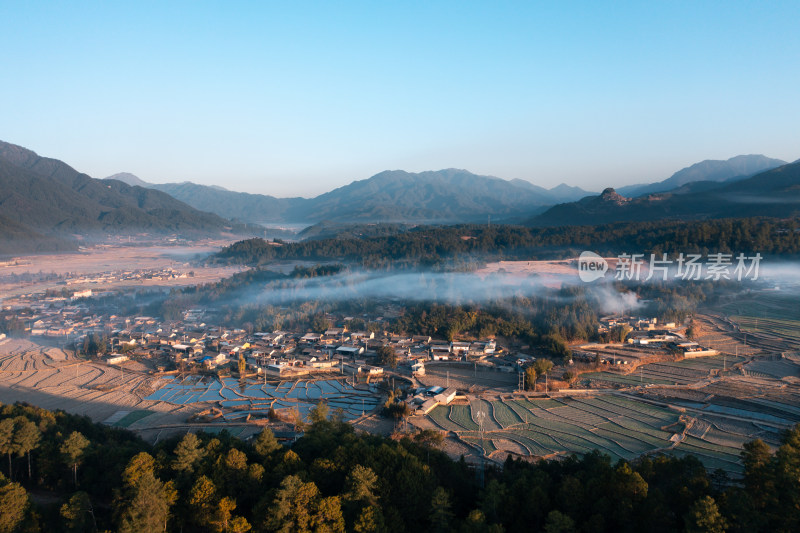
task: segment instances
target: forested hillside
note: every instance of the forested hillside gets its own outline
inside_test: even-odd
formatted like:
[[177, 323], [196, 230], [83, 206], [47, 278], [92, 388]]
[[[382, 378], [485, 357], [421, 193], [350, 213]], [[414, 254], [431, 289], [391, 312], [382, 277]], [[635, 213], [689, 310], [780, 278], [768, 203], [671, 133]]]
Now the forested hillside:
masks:
[[748, 218], [689, 222], [667, 221], [618, 223], [595, 226], [575, 226], [552, 228], [527, 228], [519, 226], [502, 226], [468, 225], [444, 227], [421, 227], [393, 235], [361, 238], [333, 238], [293, 243], [268, 242], [258, 238], [241, 241], [225, 248], [213, 258], [217, 261], [242, 264], [261, 264], [277, 259], [341, 260], [358, 262], [366, 266], [430, 265], [455, 258], [508, 259], [545, 259], [575, 256], [583, 250], [592, 250], [600, 254], [645, 253], [733, 252], [790, 255], [800, 253], [800, 220]]
[[633, 463], [612, 461], [598, 452], [551, 462], [507, 461], [502, 469], [487, 466], [481, 482], [476, 469], [437, 450], [442, 434], [429, 430], [392, 439], [357, 433], [321, 403], [313, 410], [304, 434], [290, 449], [279, 443], [268, 428], [247, 443], [231, 437], [224, 431], [217, 435], [191, 433], [150, 446], [127, 431], [94, 424], [85, 418], [19, 404], [0, 407], [0, 450], [9, 459], [0, 476], [0, 531], [115, 531], [140, 533], [182, 531], [234, 532], [313, 531], [400, 532], [579, 531], [608, 532], [647, 531], [796, 531], [800, 526], [799, 499], [800, 427], [788, 432], [775, 455], [760, 440], [746, 445], [742, 454], [745, 467], [744, 479], [732, 485], [722, 472], [707, 472], [696, 458], [643, 457]]

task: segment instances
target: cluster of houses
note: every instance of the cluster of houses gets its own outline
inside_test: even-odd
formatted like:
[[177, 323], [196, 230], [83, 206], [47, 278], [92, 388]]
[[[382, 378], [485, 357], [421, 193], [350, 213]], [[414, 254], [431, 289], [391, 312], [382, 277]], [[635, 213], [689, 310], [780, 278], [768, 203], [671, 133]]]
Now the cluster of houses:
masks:
[[297, 333], [282, 331], [248, 333], [241, 329], [229, 329], [210, 326], [183, 328], [176, 325], [166, 330], [149, 317], [135, 317], [131, 327], [112, 332], [110, 346], [114, 353], [130, 353], [138, 358], [157, 358], [167, 362], [161, 366], [186, 368], [194, 366], [212, 370], [229, 365], [238, 366], [240, 360], [244, 361], [248, 372], [279, 377], [287, 377], [320, 372], [355, 373], [372, 377], [383, 376], [384, 368], [374, 363], [378, 349], [387, 346], [394, 350], [398, 366], [407, 365], [412, 372], [424, 373], [424, 366], [427, 361], [462, 360], [469, 355], [484, 355], [496, 352], [496, 343], [490, 340], [475, 343], [435, 342], [428, 336], [403, 336], [388, 334], [377, 335], [371, 331], [348, 331], [345, 327], [328, 329], [323, 332]]
[[89, 275], [81, 275], [67, 276], [59, 283], [68, 286], [78, 284], [108, 284], [123, 281], [171, 280], [174, 279], [183, 279], [191, 277], [192, 273], [181, 272], [170, 267], [166, 267], [161, 269], [148, 269], [126, 270], [114, 271]]
[[104, 316], [92, 315], [86, 306], [74, 303], [65, 298], [54, 297], [45, 299], [41, 302], [22, 305], [4, 306], [0, 313], [2, 317], [15, 319], [23, 324], [25, 332], [31, 336], [60, 338], [67, 342], [90, 333], [104, 331], [122, 327], [126, 324], [126, 319], [118, 316]]
[[664, 331], [676, 329], [677, 325], [673, 322], [670, 322], [659, 325], [656, 317], [619, 316], [614, 315], [599, 318], [598, 333], [602, 334], [619, 327], [627, 328], [633, 331], [649, 331], [660, 330]]
[[43, 298], [30, 305], [5, 306], [0, 312], [23, 321], [27, 333], [35, 337], [56, 337], [80, 346], [87, 334], [104, 335], [107, 339], [107, 363], [117, 364], [133, 359], [152, 362], [153, 369], [165, 370], [197, 368], [210, 371], [228, 367], [238, 367], [240, 359], [244, 359], [247, 371], [283, 377], [318, 372], [358, 373], [373, 377], [383, 375], [384, 368], [374, 363], [378, 349], [388, 345], [394, 352], [396, 364], [413, 373], [424, 375], [426, 363], [436, 361], [456, 361], [490, 359], [501, 369], [512, 370], [519, 362], [518, 358], [511, 357], [491, 339], [468, 342], [435, 340], [426, 335], [416, 336], [368, 331], [351, 331], [344, 325], [319, 332], [297, 333], [285, 331], [257, 332], [215, 326], [202, 322], [209, 310], [192, 308], [183, 313], [183, 320], [165, 321], [146, 316], [129, 317], [93, 315], [88, 307], [79, 300], [84, 294], [76, 293], [75, 300], [59, 297]]

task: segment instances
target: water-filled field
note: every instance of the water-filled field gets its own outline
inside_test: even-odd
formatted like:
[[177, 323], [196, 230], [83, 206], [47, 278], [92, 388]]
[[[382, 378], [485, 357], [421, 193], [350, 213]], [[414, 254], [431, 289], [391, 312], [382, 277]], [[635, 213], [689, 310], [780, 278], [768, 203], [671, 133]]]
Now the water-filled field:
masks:
[[310, 409], [321, 401], [325, 402], [331, 410], [342, 409], [345, 420], [351, 420], [375, 408], [379, 401], [375, 385], [360, 384], [355, 387], [343, 379], [296, 381], [285, 381], [274, 383], [257, 382], [250, 380], [242, 382], [232, 378], [215, 378], [191, 376], [184, 378], [175, 378], [145, 398], [147, 400], [168, 402], [172, 404], [183, 405], [205, 402], [224, 408], [226, 421], [246, 418], [248, 414], [265, 414], [268, 409], [296, 408], [302, 416], [306, 417]]

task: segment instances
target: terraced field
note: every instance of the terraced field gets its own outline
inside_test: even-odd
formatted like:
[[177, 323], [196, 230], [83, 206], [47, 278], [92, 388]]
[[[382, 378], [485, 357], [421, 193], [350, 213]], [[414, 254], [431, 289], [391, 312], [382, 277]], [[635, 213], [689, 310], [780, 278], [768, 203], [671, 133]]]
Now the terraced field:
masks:
[[582, 373], [580, 376], [581, 383], [585, 386], [596, 387], [600, 388], [605, 387], [626, 387], [648, 385], [652, 384], [661, 385], [670, 385], [674, 383], [660, 378], [644, 377], [644, 375], [637, 371], [630, 374], [623, 374], [615, 372], [603, 371], [599, 372], [594, 372]]
[[[7, 339], [0, 343], [0, 403], [12, 403], [23, 400], [50, 410], [62, 409], [71, 413], [90, 416], [94, 421], [129, 429], [151, 441], [192, 430], [214, 431], [216, 426], [245, 436], [259, 430], [259, 426], [246, 424], [250, 416], [265, 416], [269, 408], [282, 409], [296, 408], [304, 417], [321, 398], [327, 402], [331, 410], [341, 408], [346, 419], [354, 419], [376, 407], [379, 396], [371, 389], [353, 387], [337, 380], [284, 382], [278, 384], [248, 383], [242, 385], [236, 380], [201, 379], [197, 377], [162, 379], [151, 377], [139, 363], [129, 361], [123, 369], [105, 364], [77, 359], [59, 349], [40, 345], [29, 340]], [[188, 420], [199, 412], [206, 411], [213, 406], [222, 416], [211, 424], [193, 423]]]
[[782, 293], [778, 291], [759, 291], [748, 294], [722, 306], [721, 309], [731, 316], [756, 317], [790, 321], [800, 321], [800, 310], [796, 306], [796, 297], [789, 293]]
[[230, 378], [219, 379], [191, 376], [184, 378], [177, 378], [166, 383], [162, 387], [146, 397], [145, 400], [158, 401], [179, 405], [193, 405], [197, 404], [218, 405], [225, 411], [224, 418], [230, 420], [245, 418], [249, 415], [258, 415], [265, 416], [269, 409], [297, 409], [304, 418], [316, 403], [324, 400], [331, 409], [341, 409], [346, 420], [351, 420], [375, 408], [378, 402], [378, 396], [375, 392], [375, 386], [363, 387], [354, 387], [345, 381], [333, 379], [310, 381], [286, 381], [277, 383], [243, 382]]
[[[677, 410], [651, 403], [632, 396], [612, 394], [583, 397], [568, 397], [544, 400], [519, 398], [495, 400], [482, 403], [481, 407], [490, 421], [485, 423], [483, 435], [479, 432], [471, 411], [477, 404], [465, 405], [437, 406], [428, 417], [441, 428], [454, 433], [464, 442], [474, 447], [478, 453], [488, 455], [505, 452], [519, 453], [520, 448], [527, 455], [543, 457], [575, 453], [585, 453], [597, 449], [613, 458], [631, 460], [646, 453], [663, 453], [679, 455], [686, 453], [695, 453], [707, 464], [738, 476], [741, 470], [738, 455], [746, 436], [709, 423], [700, 423], [697, 428], [691, 429], [698, 420], [684, 417]], [[754, 427], [749, 432], [761, 430]], [[484, 409], [488, 403], [492, 409]]]
[[754, 341], [760, 344], [774, 345], [774, 349], [780, 349], [780, 345], [774, 344], [774, 339], [780, 339], [786, 346], [782, 349], [797, 349], [800, 345], [800, 308], [797, 304], [796, 296], [778, 291], [759, 291], [745, 295], [721, 307], [722, 311], [744, 332], [754, 336]]
[[580, 375], [581, 382], [586, 386], [625, 387], [634, 387], [648, 385], [686, 385], [698, 382], [708, 377], [713, 371], [732, 368], [735, 364], [745, 362], [745, 357], [722, 354], [713, 356], [702, 357], [672, 362], [661, 362], [642, 365], [629, 374], [608, 371], [584, 373]]
[[[780, 297], [760, 294], [753, 297], [761, 306], [749, 307], [752, 302], [737, 302], [737, 309], [746, 309], [755, 328], [756, 312], [767, 310], [766, 318], [759, 318], [759, 331], [749, 332], [750, 323], [744, 319], [741, 331], [736, 322], [745, 312], [732, 313], [732, 318], [712, 312], [697, 316], [700, 344], [721, 351], [719, 355], [644, 364], [627, 374], [617, 365], [611, 370], [581, 373], [579, 387], [599, 390], [575, 391], [572, 396], [562, 396], [563, 390], [546, 399], [517, 396], [471, 398], [469, 405], [438, 407], [429, 415], [431, 420], [480, 454], [499, 459], [511, 454], [548, 458], [553, 456], [599, 450], [613, 458], [630, 460], [645, 454], [694, 455], [710, 469], [721, 469], [735, 477], [742, 473], [740, 455], [743, 444], [758, 438], [774, 448], [778, 445], [782, 431], [800, 422], [800, 307]], [[476, 430], [476, 410], [484, 411], [483, 433]], [[799, 347], [790, 349], [796, 339]]]
[[0, 343], [0, 402], [7, 403], [25, 401], [50, 410], [62, 409], [73, 414], [85, 415], [97, 422], [104, 422], [138, 431], [146, 427], [175, 425], [183, 422], [197, 410], [189, 406], [148, 401], [143, 398], [158, 387], [156, 380], [139, 370], [138, 363], [129, 363], [124, 370], [99, 363], [76, 359], [72, 355], [57, 348], [47, 347], [25, 339], [8, 339]]

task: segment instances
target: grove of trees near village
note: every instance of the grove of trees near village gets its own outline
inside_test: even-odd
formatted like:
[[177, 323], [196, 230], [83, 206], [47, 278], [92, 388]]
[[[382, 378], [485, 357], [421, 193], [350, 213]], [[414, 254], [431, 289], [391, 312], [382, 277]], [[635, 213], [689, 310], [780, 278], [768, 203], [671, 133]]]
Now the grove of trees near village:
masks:
[[149, 445], [128, 431], [92, 423], [88, 418], [18, 404], [0, 406], [0, 453], [7, 456], [0, 474], [0, 533], [46, 531], [84, 532], [107, 531], [135, 532], [192, 531], [225, 532], [383, 532], [418, 531], [459, 532], [544, 531], [548, 533], [590, 531], [714, 532], [800, 531], [800, 426], [788, 431], [776, 452], [757, 440], [746, 445], [742, 453], [744, 476], [730, 480], [722, 471], [710, 472], [694, 457], [645, 456], [633, 462], [613, 461], [598, 452], [548, 461], [507, 460], [502, 467], [487, 467], [483, 472], [438, 450], [442, 434], [431, 429], [393, 439], [357, 433], [321, 403], [313, 410], [303, 436], [290, 447], [280, 444], [268, 427], [247, 442], [234, 438], [224, 431], [216, 435], [188, 433]]

